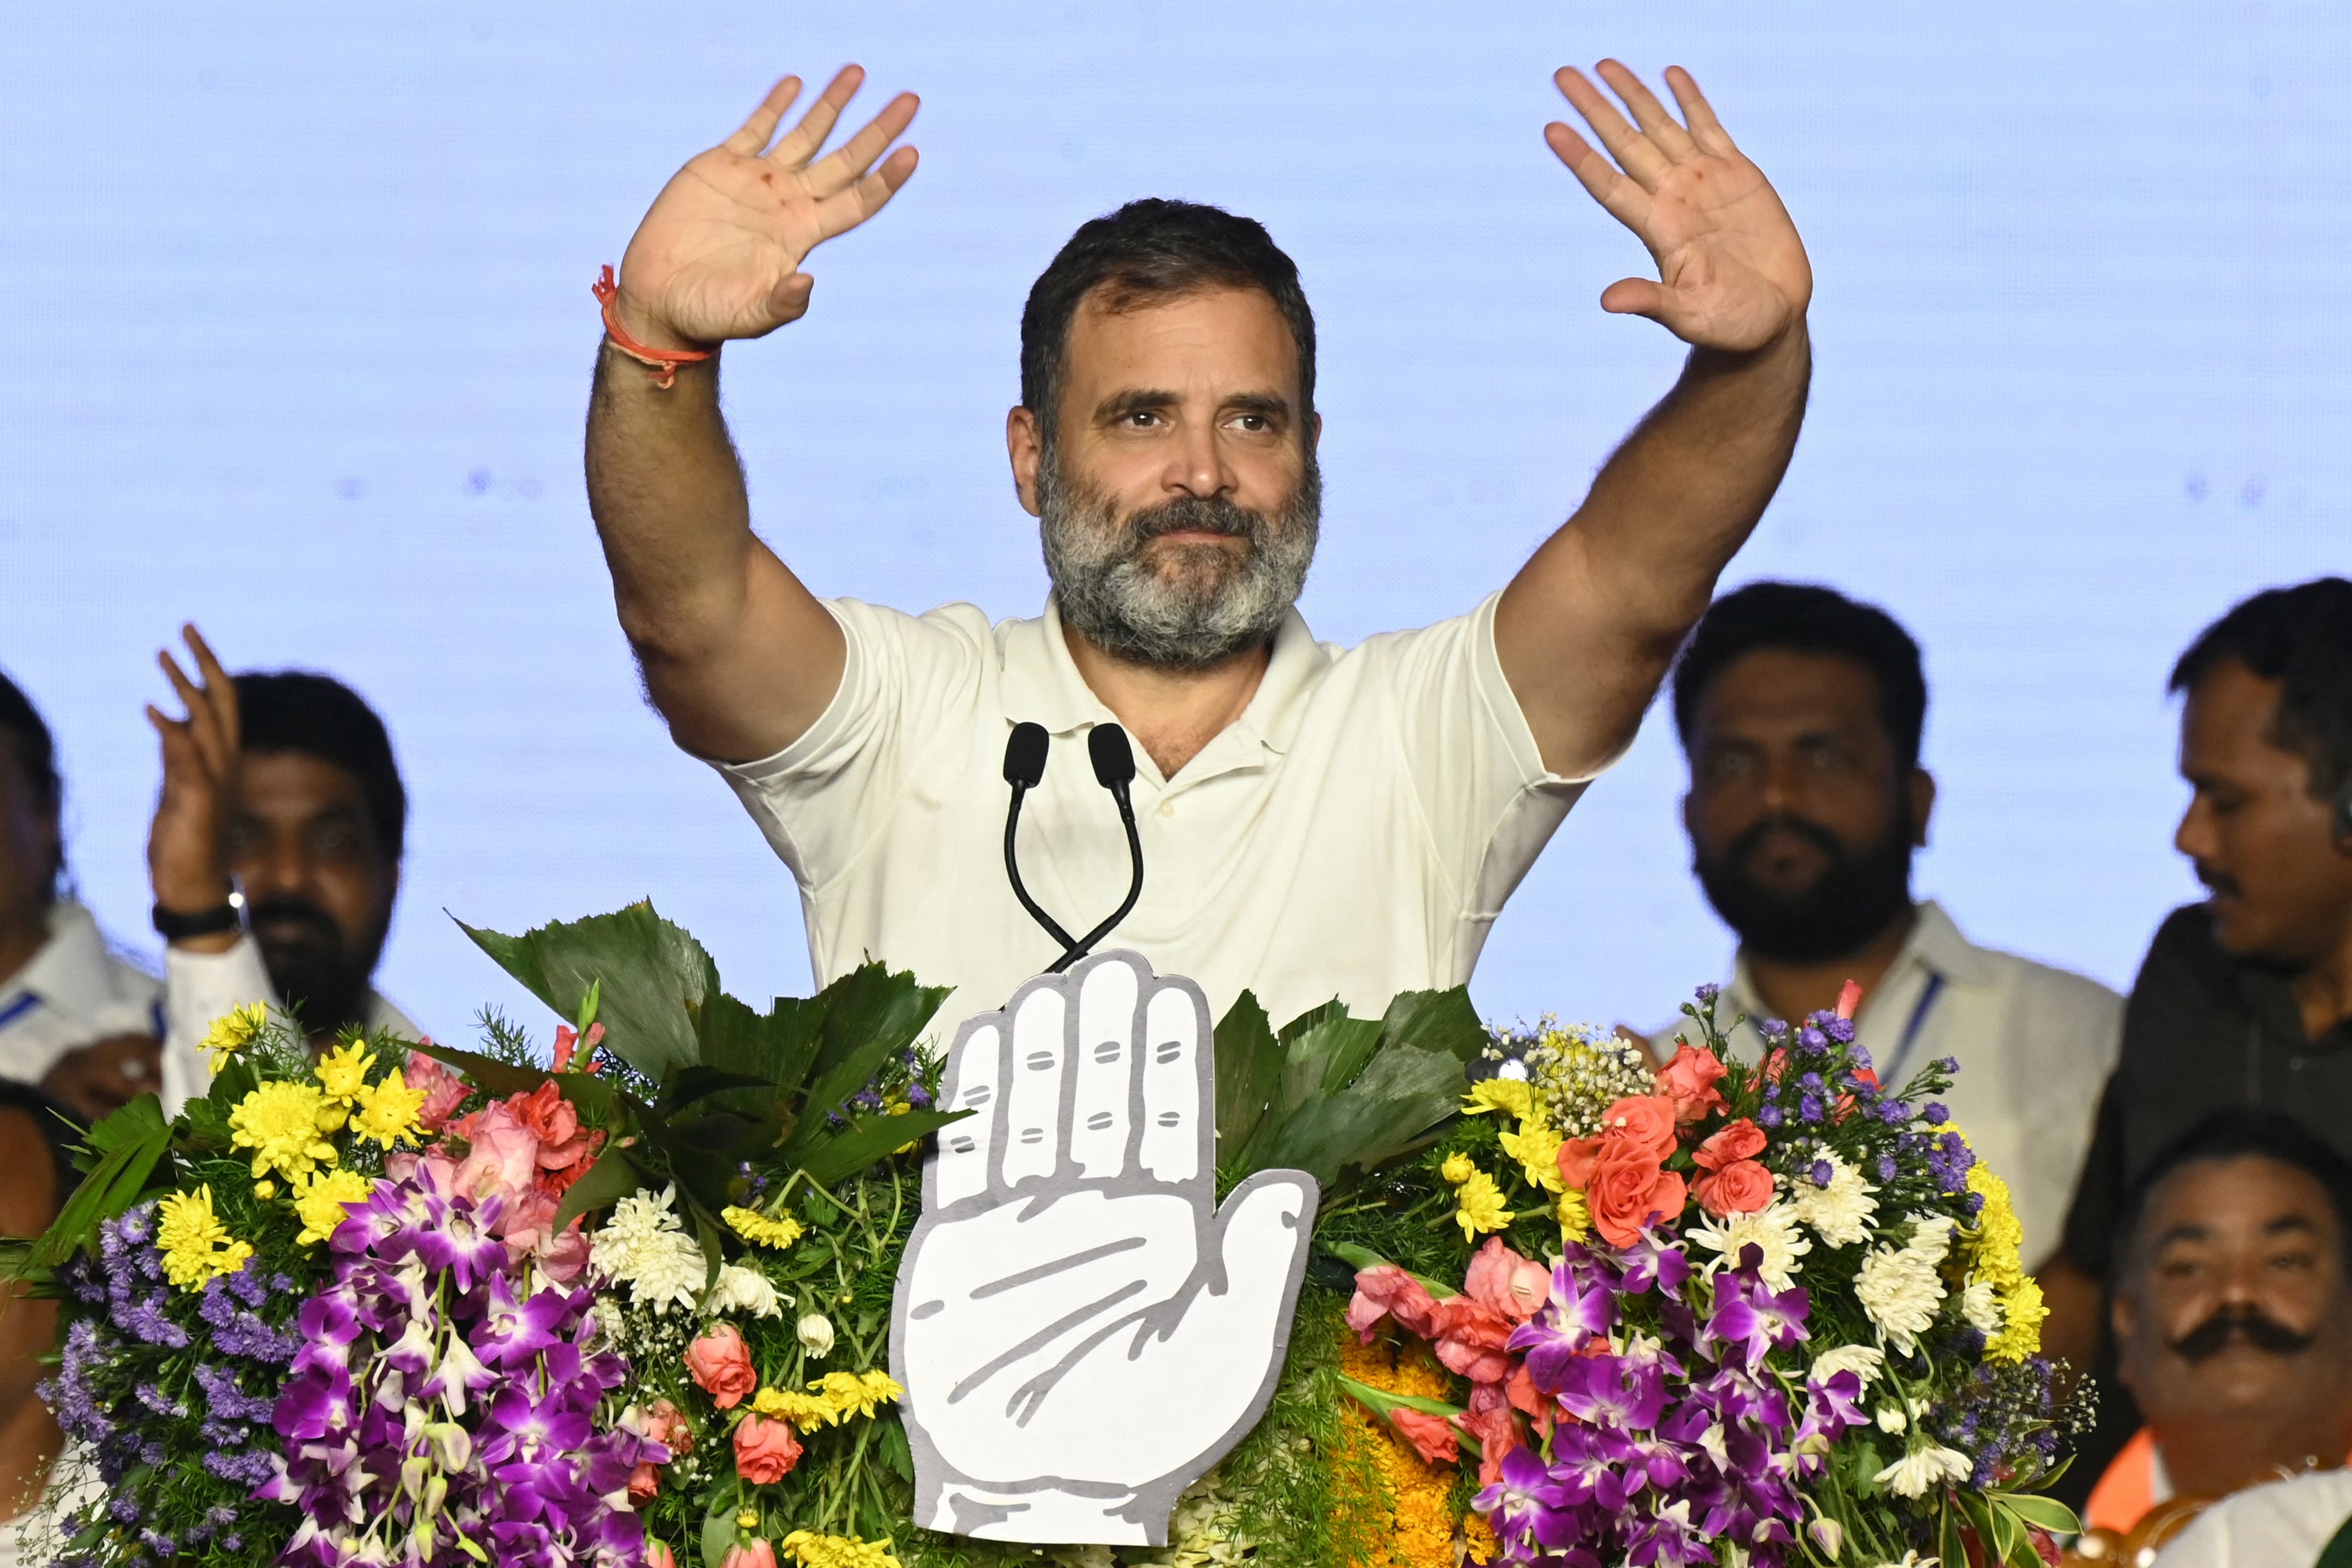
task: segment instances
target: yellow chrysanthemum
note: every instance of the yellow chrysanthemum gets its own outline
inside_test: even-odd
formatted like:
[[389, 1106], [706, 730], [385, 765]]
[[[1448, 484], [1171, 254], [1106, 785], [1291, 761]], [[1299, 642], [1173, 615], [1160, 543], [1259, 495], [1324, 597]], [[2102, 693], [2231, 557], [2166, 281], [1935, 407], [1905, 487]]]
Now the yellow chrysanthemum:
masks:
[[1474, 1241], [1479, 1233], [1503, 1230], [1516, 1217], [1504, 1205], [1502, 1194], [1492, 1177], [1482, 1172], [1474, 1170], [1469, 1177], [1458, 1186], [1456, 1219], [1463, 1228], [1466, 1241]]
[[359, 1109], [352, 1124], [357, 1134], [373, 1139], [387, 1149], [402, 1137], [421, 1138], [423, 1130], [417, 1117], [425, 1097], [425, 1090], [409, 1088], [400, 1069], [395, 1069], [376, 1084], [362, 1086], [356, 1094]]
[[2003, 1331], [1989, 1343], [1985, 1353], [1989, 1360], [2016, 1364], [2039, 1353], [2042, 1340], [2041, 1327], [2049, 1312], [2038, 1282], [2030, 1277], [2023, 1279], [2006, 1298]]
[[772, 1218], [749, 1208], [731, 1206], [723, 1209], [721, 1218], [740, 1235], [754, 1244], [780, 1249], [791, 1247], [804, 1235], [803, 1228], [790, 1216]]
[[215, 1074], [222, 1071], [228, 1060], [252, 1043], [267, 1026], [268, 1013], [265, 1004], [257, 1002], [240, 1006], [215, 1019], [198, 1047], [207, 1053], [209, 1070]]
[[820, 1534], [803, 1530], [789, 1532], [778, 1545], [782, 1553], [795, 1560], [803, 1568], [901, 1568], [899, 1562], [889, 1551], [890, 1538], [868, 1543], [861, 1538]]
[[1558, 1164], [1559, 1152], [1564, 1141], [1560, 1134], [1550, 1127], [1538, 1113], [1522, 1116], [1517, 1132], [1501, 1134], [1499, 1143], [1504, 1154], [1519, 1162], [1526, 1182], [1547, 1192], [1560, 1193], [1565, 1186]]
[[1446, 1159], [1441, 1166], [1441, 1176], [1449, 1183], [1459, 1186], [1478, 1174], [1475, 1165], [1466, 1154], [1456, 1153]]
[[349, 1218], [346, 1205], [366, 1200], [372, 1192], [372, 1184], [368, 1178], [346, 1168], [316, 1172], [297, 1192], [293, 1199], [295, 1211], [305, 1226], [296, 1240], [306, 1247], [328, 1240]]
[[763, 1386], [753, 1396], [750, 1407], [758, 1415], [787, 1420], [803, 1432], [835, 1423], [835, 1406], [829, 1400], [818, 1395]]
[[1465, 1114], [1479, 1114], [1490, 1111], [1502, 1111], [1523, 1120], [1533, 1114], [1533, 1099], [1531, 1086], [1525, 1079], [1507, 1079], [1499, 1077], [1482, 1081], [1475, 1084], [1464, 1100], [1462, 1109]]
[[1571, 1189], [1561, 1194], [1557, 1206], [1556, 1215], [1561, 1228], [1563, 1242], [1582, 1242], [1591, 1233], [1591, 1217], [1584, 1193]]
[[292, 1180], [299, 1180], [320, 1166], [333, 1166], [337, 1160], [336, 1150], [321, 1137], [343, 1125], [344, 1111], [328, 1102], [316, 1085], [273, 1079], [252, 1090], [229, 1113], [233, 1146], [254, 1149], [252, 1171], [257, 1178], [274, 1170]]
[[212, 1278], [237, 1271], [254, 1253], [249, 1242], [231, 1239], [215, 1213], [209, 1185], [192, 1192], [178, 1192], [166, 1197], [159, 1204], [155, 1244], [163, 1258], [166, 1278], [182, 1290], [194, 1290]]
[[2005, 1294], [2013, 1291], [2026, 1279], [2020, 1250], [2024, 1232], [2014, 1212], [2011, 1192], [2005, 1181], [1980, 1161], [1971, 1166], [1968, 1176], [1969, 1190], [1983, 1195], [1984, 1202], [1967, 1244], [1968, 1260], [1973, 1271]]
[[322, 1055], [315, 1064], [314, 1074], [324, 1096], [345, 1106], [356, 1105], [365, 1083], [366, 1073], [377, 1060], [362, 1040], [352, 1040]]

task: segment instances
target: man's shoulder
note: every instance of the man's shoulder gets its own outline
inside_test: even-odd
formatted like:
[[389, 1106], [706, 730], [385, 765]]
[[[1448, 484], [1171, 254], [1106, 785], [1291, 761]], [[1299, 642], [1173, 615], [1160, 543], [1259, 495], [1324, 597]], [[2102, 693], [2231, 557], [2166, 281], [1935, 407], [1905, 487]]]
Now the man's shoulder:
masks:
[[2031, 1006], [2076, 1012], [2092, 1012], [2119, 1017], [2124, 1006], [2123, 995], [2105, 983], [2079, 972], [2001, 948], [1979, 948], [1979, 955], [2002, 987], [2025, 998]]
[[967, 601], [950, 601], [917, 612], [846, 597], [821, 601], [851, 634], [911, 640], [948, 635], [980, 648], [1001, 642], [1013, 629], [1037, 623], [1035, 618], [1010, 618], [992, 623], [982, 607]]

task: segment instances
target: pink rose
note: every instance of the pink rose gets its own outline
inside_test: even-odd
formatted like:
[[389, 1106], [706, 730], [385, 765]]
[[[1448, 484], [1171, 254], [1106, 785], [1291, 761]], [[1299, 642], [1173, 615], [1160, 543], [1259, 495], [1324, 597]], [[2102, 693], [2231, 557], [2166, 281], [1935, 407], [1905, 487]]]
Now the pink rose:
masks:
[[627, 1479], [626, 1491], [633, 1506], [641, 1509], [659, 1496], [661, 1488], [659, 1471], [652, 1462], [640, 1462], [632, 1470]]
[[1725, 1110], [1725, 1103], [1715, 1084], [1726, 1075], [1727, 1069], [1709, 1049], [1685, 1044], [1657, 1076], [1658, 1088], [1674, 1103], [1677, 1122], [1686, 1124], [1699, 1120], [1711, 1110]]
[[1407, 1406], [1399, 1406], [1389, 1413], [1391, 1421], [1427, 1463], [1459, 1463], [1459, 1451], [1455, 1429], [1447, 1420]]
[[720, 1568], [776, 1568], [772, 1546], [763, 1538], [755, 1540], [747, 1545], [731, 1546], [721, 1560]]
[[1768, 1205], [1773, 1197], [1774, 1186], [1771, 1176], [1756, 1160], [1741, 1159], [1698, 1178], [1694, 1185], [1693, 1193], [1705, 1209], [1719, 1218], [1732, 1214], [1757, 1212]]
[[677, 1568], [677, 1561], [670, 1548], [658, 1541], [646, 1542], [645, 1552], [646, 1568]]
[[672, 1402], [666, 1398], [658, 1398], [637, 1410], [634, 1428], [642, 1436], [670, 1449], [675, 1457], [692, 1452], [693, 1434], [683, 1415]]
[[1515, 1252], [1498, 1237], [1490, 1237], [1472, 1260], [1465, 1275], [1465, 1292], [1516, 1322], [1525, 1322], [1550, 1298], [1551, 1270]]
[[1621, 1248], [1633, 1245], [1645, 1227], [1656, 1220], [1672, 1221], [1680, 1216], [1688, 1192], [1682, 1176], [1664, 1171], [1654, 1159], [1612, 1152], [1594, 1166], [1590, 1183], [1583, 1191], [1595, 1229], [1611, 1244]]
[[469, 1143], [469, 1152], [455, 1172], [454, 1191], [478, 1201], [495, 1196], [510, 1204], [529, 1190], [537, 1167], [538, 1140], [505, 1103], [494, 1103], [458, 1124], [457, 1130]]
[[1763, 1151], [1767, 1142], [1765, 1135], [1749, 1119], [1742, 1118], [1725, 1126], [1706, 1140], [1694, 1154], [1694, 1161], [1702, 1168], [1717, 1172], [1735, 1162], [1748, 1159]]
[[404, 1072], [404, 1082], [409, 1089], [425, 1091], [425, 1098], [418, 1111], [418, 1121], [428, 1132], [440, 1133], [471, 1092], [471, 1085], [438, 1061], [420, 1051], [413, 1053]]
[[1365, 1343], [1370, 1343], [1373, 1330], [1383, 1316], [1394, 1316], [1402, 1327], [1422, 1338], [1431, 1337], [1433, 1302], [1426, 1289], [1406, 1270], [1395, 1265], [1385, 1264], [1358, 1272], [1355, 1290], [1345, 1320]]
[[793, 1428], [788, 1421], [747, 1415], [738, 1425], [732, 1437], [738, 1474], [753, 1484], [771, 1484], [780, 1480], [794, 1468], [803, 1453]]
[[687, 1364], [694, 1382], [710, 1395], [719, 1409], [729, 1409], [757, 1390], [759, 1379], [741, 1335], [732, 1324], [722, 1322], [712, 1327], [691, 1343], [686, 1354]]

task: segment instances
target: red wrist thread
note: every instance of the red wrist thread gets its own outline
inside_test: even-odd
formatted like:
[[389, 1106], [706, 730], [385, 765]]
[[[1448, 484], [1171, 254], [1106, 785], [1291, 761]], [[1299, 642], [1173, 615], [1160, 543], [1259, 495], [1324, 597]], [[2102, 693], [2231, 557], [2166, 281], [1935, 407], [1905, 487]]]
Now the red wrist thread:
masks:
[[619, 351], [646, 366], [654, 386], [666, 391], [673, 387], [677, 366], [712, 359], [715, 350], [669, 350], [652, 348], [637, 341], [620, 326], [614, 309], [618, 292], [614, 268], [608, 264], [603, 267], [600, 278], [592, 286], [592, 293], [601, 303], [603, 323], [608, 337]]

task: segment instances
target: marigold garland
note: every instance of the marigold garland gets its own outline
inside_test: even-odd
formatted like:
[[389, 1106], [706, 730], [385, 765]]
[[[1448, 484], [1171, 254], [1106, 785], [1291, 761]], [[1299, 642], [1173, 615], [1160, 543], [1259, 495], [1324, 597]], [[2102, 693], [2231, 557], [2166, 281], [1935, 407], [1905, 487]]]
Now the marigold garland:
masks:
[[[1359, 1562], [1351, 1568], [1427, 1568], [1453, 1563], [1461, 1521], [1452, 1503], [1456, 1472], [1427, 1465], [1395, 1429], [1349, 1401], [1341, 1410], [1342, 1440], [1352, 1449], [1371, 1451], [1383, 1496], [1344, 1496], [1340, 1501], [1378, 1521], [1385, 1518], [1391, 1528], [1375, 1533], [1386, 1542], [1382, 1553]], [[1400, 1356], [1392, 1340], [1381, 1335], [1366, 1346], [1349, 1333], [1341, 1342], [1341, 1370], [1348, 1377], [1390, 1393], [1444, 1400], [1452, 1392], [1450, 1378], [1423, 1346], [1413, 1346]]]

